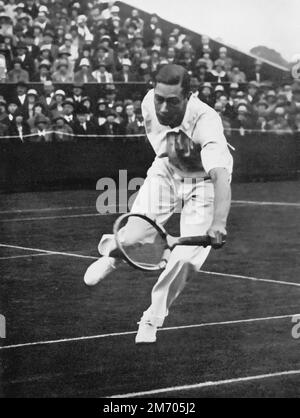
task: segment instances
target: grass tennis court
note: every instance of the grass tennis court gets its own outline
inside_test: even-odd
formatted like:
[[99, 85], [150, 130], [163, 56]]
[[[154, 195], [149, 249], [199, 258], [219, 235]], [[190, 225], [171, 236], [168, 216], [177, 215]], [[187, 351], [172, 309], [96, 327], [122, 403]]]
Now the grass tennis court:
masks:
[[[299, 264], [300, 242], [300, 182], [289, 182], [233, 184], [233, 202], [228, 229], [228, 241], [223, 250], [212, 253], [203, 267], [204, 272], [192, 275], [188, 285], [173, 307], [163, 329], [159, 331], [157, 345], [137, 347], [134, 340], [138, 320], [150, 301], [150, 292], [157, 276], [125, 267], [95, 288], [86, 288], [82, 279], [87, 267], [97, 255], [98, 240], [103, 233], [110, 233], [116, 215], [97, 215], [95, 206], [97, 191], [60, 191], [1, 195], [0, 218], [0, 284], [1, 300], [0, 313], [7, 317], [7, 339], [0, 339], [1, 397], [101, 397], [121, 395], [163, 397], [300, 396], [300, 341], [292, 338], [292, 317], [300, 312], [300, 269]], [[171, 234], [177, 232], [176, 216], [166, 227]]]

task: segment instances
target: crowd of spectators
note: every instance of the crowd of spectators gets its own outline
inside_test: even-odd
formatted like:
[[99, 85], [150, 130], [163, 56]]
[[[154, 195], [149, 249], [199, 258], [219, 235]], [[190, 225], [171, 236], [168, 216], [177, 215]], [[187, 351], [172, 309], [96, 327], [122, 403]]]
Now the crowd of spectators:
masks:
[[[201, 46], [195, 48], [192, 38], [177, 27], [167, 34], [157, 15], [152, 15], [149, 22], [144, 21], [137, 10], [133, 9], [130, 16], [121, 18], [120, 7], [113, 1], [25, 0], [21, 2], [14, 0], [0, 1], [0, 83], [11, 83], [15, 86], [9, 95], [2, 94], [0, 85], [0, 136], [11, 136], [20, 141], [73, 141], [91, 135], [105, 135], [144, 134], [144, 129], [141, 108], [142, 95], [137, 94], [134, 89], [125, 97], [119, 94], [118, 83], [144, 83], [149, 88], [161, 66], [171, 62], [182, 65], [190, 72], [192, 93], [211, 106], [220, 114], [227, 134], [235, 130], [255, 129], [264, 131], [271, 130], [289, 132], [300, 131], [300, 85], [288, 83], [275, 88], [265, 75], [262, 63], [258, 61], [245, 73], [229, 55], [225, 46], [213, 51], [209, 37], [203, 35]], [[87, 95], [85, 89], [87, 83], [103, 84], [104, 92], [96, 98]], [[32, 83], [42, 83], [42, 92], [32, 87]], [[63, 87], [72, 84], [71, 91]]]

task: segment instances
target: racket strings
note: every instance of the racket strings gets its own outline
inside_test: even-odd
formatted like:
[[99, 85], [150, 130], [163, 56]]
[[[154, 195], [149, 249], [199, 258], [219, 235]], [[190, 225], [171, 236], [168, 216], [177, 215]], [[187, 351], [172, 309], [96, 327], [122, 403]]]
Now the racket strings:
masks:
[[118, 239], [123, 251], [132, 262], [142, 267], [149, 268], [154, 268], [160, 266], [162, 259], [166, 257], [165, 253], [166, 247], [166, 240], [148, 221], [134, 216], [129, 217], [131, 218], [126, 219], [124, 225], [120, 225], [120, 229], [118, 232]]

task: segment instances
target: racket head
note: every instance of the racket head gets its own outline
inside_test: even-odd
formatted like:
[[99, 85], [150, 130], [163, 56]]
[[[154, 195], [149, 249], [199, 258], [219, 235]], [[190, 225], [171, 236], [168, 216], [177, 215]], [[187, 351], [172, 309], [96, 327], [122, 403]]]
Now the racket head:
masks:
[[170, 252], [168, 248], [167, 233], [163, 227], [145, 215], [141, 214], [130, 213], [123, 215], [117, 219], [114, 225], [113, 230], [117, 247], [121, 254], [123, 259], [130, 265], [135, 268], [143, 271], [150, 272], [163, 270], [166, 266]]

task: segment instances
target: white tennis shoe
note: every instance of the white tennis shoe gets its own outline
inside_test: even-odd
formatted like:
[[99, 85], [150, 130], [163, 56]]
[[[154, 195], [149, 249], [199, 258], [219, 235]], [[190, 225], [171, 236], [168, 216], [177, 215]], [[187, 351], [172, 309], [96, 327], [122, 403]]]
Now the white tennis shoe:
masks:
[[112, 272], [116, 270], [118, 262], [118, 260], [114, 258], [106, 256], [104, 256], [100, 258], [95, 262], [88, 267], [84, 276], [84, 281], [86, 285], [90, 286], [94, 286], [104, 279]]
[[155, 343], [156, 341], [157, 326], [153, 325], [150, 321], [145, 320], [141, 320], [141, 322], [139, 322], [139, 326], [135, 341], [136, 344], [148, 344]]

